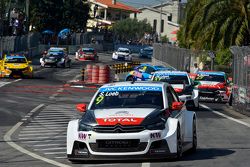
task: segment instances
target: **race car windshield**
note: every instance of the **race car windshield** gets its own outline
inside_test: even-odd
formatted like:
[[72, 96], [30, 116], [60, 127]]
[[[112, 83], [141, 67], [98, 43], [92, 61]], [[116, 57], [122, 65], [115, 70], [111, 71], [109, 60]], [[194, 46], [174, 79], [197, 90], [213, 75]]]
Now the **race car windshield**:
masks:
[[153, 81], [154, 80], [155, 81], [159, 81], [166, 82], [170, 84], [189, 84], [189, 81], [187, 76], [175, 75], [167, 75], [169, 76], [156, 77], [158, 76], [154, 77]]
[[208, 81], [221, 82], [225, 82], [225, 77], [222, 75], [198, 75], [195, 79], [195, 81]]
[[82, 51], [86, 54], [93, 54], [94, 52], [94, 50], [92, 49], [82, 49]]
[[25, 58], [9, 58], [11, 59], [7, 58], [5, 61], [5, 63], [27, 63]]
[[50, 54], [45, 57], [48, 58], [53, 57], [56, 58], [62, 58], [63, 56], [63, 54], [59, 54], [61, 53], [57, 54]]
[[119, 49], [118, 48], [118, 52], [129, 53], [129, 50]]
[[163, 109], [163, 99], [162, 92], [160, 91], [122, 91], [124, 92], [119, 91], [120, 92], [116, 91], [112, 92], [99, 92], [95, 99], [93, 104], [90, 109], [101, 109], [120, 108], [156, 108]]

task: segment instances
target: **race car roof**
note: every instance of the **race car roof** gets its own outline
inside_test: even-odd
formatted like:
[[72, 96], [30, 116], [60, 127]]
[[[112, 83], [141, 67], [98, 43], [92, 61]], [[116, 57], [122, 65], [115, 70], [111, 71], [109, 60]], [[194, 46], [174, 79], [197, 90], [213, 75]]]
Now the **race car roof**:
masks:
[[129, 49], [127, 48], [120, 47], [116, 50], [123, 51], [129, 51]]
[[220, 75], [224, 76], [225, 74], [225, 72], [219, 71], [198, 71], [197, 75], [198, 74], [205, 75]]
[[25, 56], [21, 55], [7, 55], [6, 58], [7, 59], [20, 58], [25, 58]]
[[184, 76], [188, 76], [188, 73], [184, 71], [157, 71], [153, 74], [157, 76], [158, 75], [173, 75]]
[[163, 87], [165, 83], [161, 82], [145, 81], [138, 81], [132, 82], [126, 81], [128, 82], [121, 82], [109, 83], [102, 86], [101, 88], [110, 87], [114, 87], [129, 86], [139, 86], [137, 87], [144, 86], [154, 86]]

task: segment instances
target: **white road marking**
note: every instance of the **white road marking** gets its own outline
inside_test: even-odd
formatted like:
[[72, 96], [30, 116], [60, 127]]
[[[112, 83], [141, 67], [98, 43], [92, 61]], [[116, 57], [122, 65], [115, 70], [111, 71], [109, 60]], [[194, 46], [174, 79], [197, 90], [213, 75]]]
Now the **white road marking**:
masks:
[[56, 148], [48, 148], [36, 149], [33, 150], [37, 151], [45, 151], [58, 150], [66, 150], [66, 147], [58, 147]]
[[61, 146], [66, 144], [53, 143], [49, 143], [47, 144], [37, 144], [32, 146], [37, 147], [43, 147], [56, 146]]
[[55, 142], [66, 142], [65, 138], [64, 140], [59, 140], [57, 139], [53, 140], [49, 139], [47, 140], [39, 140], [27, 141], [23, 141], [20, 143], [42, 143], [53, 142], [57, 141]]
[[[36, 129], [36, 131], [32, 130], [27, 130], [23, 131], [24, 130], [20, 131], [20, 134], [24, 134], [33, 133], [37, 133], [37, 132], [41, 133], [54, 132], [64, 132], [64, 130], [41, 130], [37, 131]], [[66, 129], [66, 128], [65, 127], [65, 129]]]
[[44, 137], [44, 136], [39, 137], [25, 138], [17, 138], [20, 140], [28, 140], [41, 139], [46, 139], [53, 138], [51, 139], [60, 138], [66, 138], [66, 135], [62, 136], [55, 136], [51, 137], [51, 136], [46, 137], [48, 136]]
[[[60, 163], [56, 161], [43, 157], [27, 150], [17, 144], [16, 143], [12, 141], [11, 137], [14, 132], [23, 124], [23, 122], [19, 122], [9, 130], [4, 136], [4, 141], [9, 145], [15, 149], [19, 151], [36, 159], [41, 160], [50, 164], [61, 167], [69, 167], [71, 166], [61, 163]], [[36, 107], [37, 108], [36, 110], [40, 109]]]
[[19, 134], [18, 136], [22, 137], [25, 136], [50, 136], [61, 134], [59, 135], [65, 134], [66, 136], [66, 132], [62, 131], [64, 133], [57, 133], [59, 132], [53, 133], [40, 133], [40, 131], [36, 133], [34, 133], [26, 134], [28, 133], [24, 134]]
[[59, 154], [66, 154], [66, 152], [45, 152], [44, 154], [48, 155]]
[[201, 104], [202, 107], [207, 109], [214, 113], [215, 114], [216, 114], [228, 119], [238, 123], [248, 127], [250, 128], [250, 124], [240, 120], [234, 118], [219, 112], [214, 110], [209, 107], [205, 105]]
[[56, 159], [67, 159], [67, 157], [53, 157]]
[[28, 125], [25, 127], [30, 128], [31, 127], [36, 128], [34, 127], [39, 128], [40, 126], [40, 128], [44, 127], [42, 128], [46, 128], [50, 129], [50, 127], [55, 127], [53, 128], [57, 127], [60, 128], [63, 126], [59, 125], [61, 126], [57, 125]]
[[144, 162], [144, 164], [143, 162], [141, 167], [150, 167], [150, 163], [148, 162]]
[[68, 124], [68, 122], [47, 122], [49, 123], [43, 122], [31, 122], [30, 125], [43, 125], [41, 126], [48, 125], [59, 125]]
[[39, 126], [40, 127], [27, 127], [23, 129], [23, 131], [27, 130], [25, 131], [34, 130], [53, 130], [51, 131], [56, 130], [60, 130], [68, 128], [66, 126], [64, 127], [60, 126], [62, 127], [45, 127], [47, 128], [43, 127]]
[[52, 116], [47, 117], [49, 116], [44, 117], [46, 116], [38, 117], [38, 116], [34, 119], [37, 120], [49, 120], [62, 119], [69, 119], [72, 117], [68, 116], [64, 116], [66, 117], [61, 116], [51, 117]]

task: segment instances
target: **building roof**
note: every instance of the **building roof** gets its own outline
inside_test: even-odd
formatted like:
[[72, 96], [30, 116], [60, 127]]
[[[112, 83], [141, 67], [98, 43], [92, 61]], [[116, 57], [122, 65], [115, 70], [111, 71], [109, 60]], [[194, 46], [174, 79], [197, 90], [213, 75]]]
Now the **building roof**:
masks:
[[120, 2], [117, 2], [117, 0], [115, 4], [111, 2], [114, 0], [95, 0], [95, 2], [106, 5], [108, 8], [112, 8], [117, 9], [128, 11], [135, 13], [138, 13], [139, 11], [139, 10], [135, 8], [124, 4]]
[[[161, 13], [161, 11], [157, 9], [147, 6], [143, 6], [145, 7], [139, 8], [140, 11], [147, 9], [154, 12], [159, 13]], [[169, 12], [162, 11], [162, 14], [167, 15], [168, 15]]]

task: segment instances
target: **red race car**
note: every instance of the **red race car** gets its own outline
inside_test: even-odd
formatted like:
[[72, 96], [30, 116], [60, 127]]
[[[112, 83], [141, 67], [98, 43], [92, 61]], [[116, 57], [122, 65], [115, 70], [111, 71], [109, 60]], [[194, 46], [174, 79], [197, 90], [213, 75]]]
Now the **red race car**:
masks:
[[83, 61], [87, 60], [98, 61], [98, 58], [96, 50], [93, 48], [80, 48], [76, 53], [75, 58], [76, 60]]

